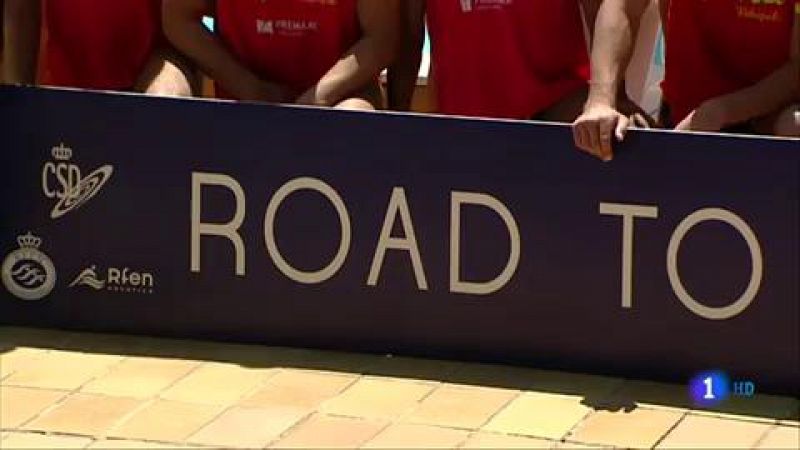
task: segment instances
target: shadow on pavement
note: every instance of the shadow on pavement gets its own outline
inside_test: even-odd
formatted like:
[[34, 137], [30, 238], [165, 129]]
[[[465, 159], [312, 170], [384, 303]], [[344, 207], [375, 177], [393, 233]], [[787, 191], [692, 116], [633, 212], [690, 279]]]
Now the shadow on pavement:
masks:
[[472, 363], [319, 350], [146, 337], [142, 336], [86, 333], [27, 328], [0, 327], [0, 356], [19, 347], [27, 347], [88, 353], [194, 360], [235, 364], [247, 368], [292, 368], [435, 381], [447, 383], [562, 394], [581, 397], [583, 404], [597, 410], [630, 412], [639, 407], [665, 407], [711, 411], [724, 414], [779, 420], [800, 420], [800, 402], [797, 398], [758, 394], [752, 398], [734, 398], [713, 409], [697, 408], [692, 405], [685, 386], [638, 380], [633, 380], [502, 365]]

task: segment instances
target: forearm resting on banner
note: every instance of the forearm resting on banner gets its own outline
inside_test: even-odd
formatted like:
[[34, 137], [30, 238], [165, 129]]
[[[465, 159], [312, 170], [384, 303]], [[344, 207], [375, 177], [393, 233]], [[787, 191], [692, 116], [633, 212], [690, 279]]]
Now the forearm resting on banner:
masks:
[[202, 23], [203, 16], [213, 16], [215, 9], [213, 0], [163, 0], [163, 18], [165, 34], [174, 46], [190, 58], [210, 77], [222, 86], [225, 90], [238, 99], [249, 101], [282, 102], [291, 101], [291, 96], [287, 89], [274, 83], [262, 80], [236, 60], [212, 33], [207, 30]]
[[425, 0], [402, 0], [401, 4], [400, 27], [400, 38], [397, 47], [397, 53], [394, 64], [389, 68], [387, 75], [388, 107], [393, 110], [404, 111], [410, 110], [419, 74], [425, 37]]
[[41, 0], [5, 0], [4, 5], [3, 25], [4, 41], [4, 59], [2, 79], [5, 83], [24, 84], [35, 84], [36, 80], [38, 58], [39, 54], [41, 25]]
[[362, 37], [320, 80], [297, 99], [297, 103], [322, 106], [334, 106], [346, 99], [368, 89], [371, 83], [375, 83], [381, 71], [391, 64], [395, 54], [398, 37], [398, 25], [397, 20], [399, 8], [398, 0], [358, 0], [358, 14], [362, 30]]
[[614, 134], [618, 140], [623, 140], [626, 129], [630, 124], [630, 119], [618, 111], [618, 100], [622, 94], [624, 75], [632, 55], [642, 15], [650, 4], [650, 0], [604, 0], [598, 12], [591, 55], [592, 69], [589, 96], [583, 113], [574, 123], [574, 139], [578, 147], [606, 161], [612, 158], [611, 142]]
[[677, 129], [715, 131], [743, 123], [752, 122], [754, 128], [761, 133], [794, 136], [800, 135], [800, 120], [797, 116], [800, 102], [800, 14], [796, 14], [793, 32], [790, 59], [781, 67], [759, 82], [744, 89], [708, 100], [701, 105], [676, 127]]

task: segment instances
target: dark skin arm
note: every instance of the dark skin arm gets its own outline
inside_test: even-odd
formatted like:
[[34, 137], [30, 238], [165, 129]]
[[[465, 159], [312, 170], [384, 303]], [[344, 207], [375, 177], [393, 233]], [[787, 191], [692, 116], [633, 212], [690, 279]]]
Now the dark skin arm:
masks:
[[[405, 111], [409, 110], [417, 80], [424, 40], [424, 33], [426, 0], [403, 0], [404, 6], [404, 13], [401, 18], [403, 39], [400, 45], [397, 61], [390, 69], [388, 78], [389, 90], [389, 103], [390, 109]], [[586, 22], [589, 28], [590, 36], [593, 35], [595, 21], [602, 0], [578, 0], [583, 10]]]
[[718, 131], [724, 128], [768, 115], [779, 111], [798, 99], [798, 86], [800, 78], [800, 43], [800, 15], [795, 14], [792, 41], [792, 50], [790, 58], [785, 64], [762, 80], [747, 88], [708, 100], [693, 111], [680, 123], [676, 126], [676, 130], [709, 131]]
[[2, 78], [4, 82], [15, 84], [35, 84], [37, 71], [40, 42], [41, 18], [41, 0], [5, 0], [3, 17], [4, 49], [3, 56], [4, 60]]
[[388, 89], [389, 109], [401, 111], [409, 111], [418, 77], [419, 69], [421, 62], [425, 31], [425, 14], [426, 0], [401, 0], [402, 10], [400, 17], [401, 34], [402, 38], [398, 46], [398, 54], [395, 62], [388, 70]]
[[237, 60], [211, 32], [207, 31], [202, 23], [203, 16], [215, 16], [215, 0], [163, 0], [163, 22], [165, 34], [174, 46], [190, 58], [207, 74], [235, 97], [245, 101], [288, 102], [292, 101], [292, 93], [285, 87], [269, 81], [261, 79]]
[[300, 104], [323, 106], [334, 106], [375, 80], [382, 70], [392, 63], [395, 56], [398, 37], [398, 24], [399, 0], [358, 0], [358, 16], [362, 31], [362, 36], [317, 83], [300, 96], [296, 102]]

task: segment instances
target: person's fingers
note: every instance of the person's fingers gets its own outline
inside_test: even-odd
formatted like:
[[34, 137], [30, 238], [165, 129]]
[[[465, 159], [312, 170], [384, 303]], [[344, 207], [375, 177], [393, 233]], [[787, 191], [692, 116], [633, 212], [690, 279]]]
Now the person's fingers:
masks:
[[578, 147], [582, 150], [588, 153], [592, 154], [592, 149], [590, 143], [588, 128], [589, 124], [586, 122], [582, 122], [576, 129], [578, 133], [579, 144]]
[[684, 118], [675, 128], [675, 130], [684, 131], [688, 131], [692, 130], [692, 123], [694, 119], [695, 113], [695, 111], [692, 111], [689, 115]]
[[614, 124], [612, 120], [605, 120], [600, 123], [598, 128], [599, 130], [599, 157], [604, 161], [611, 161], [613, 153], [612, 148], [612, 135]]
[[624, 116], [620, 116], [617, 122], [615, 129], [615, 134], [618, 141], [621, 142], [624, 140], [628, 130], [631, 124], [631, 119]]
[[583, 142], [581, 136], [581, 130], [583, 126], [582, 122], [576, 121], [572, 127], [573, 138], [575, 146], [581, 150], [585, 150], [583, 147]]
[[586, 129], [587, 135], [587, 144], [590, 149], [590, 153], [599, 157], [602, 156], [601, 152], [599, 124], [595, 123], [591, 123]]
[[635, 113], [630, 117], [628, 118], [630, 122], [630, 127], [647, 128], [651, 128], [651, 124], [643, 114], [639, 113]]

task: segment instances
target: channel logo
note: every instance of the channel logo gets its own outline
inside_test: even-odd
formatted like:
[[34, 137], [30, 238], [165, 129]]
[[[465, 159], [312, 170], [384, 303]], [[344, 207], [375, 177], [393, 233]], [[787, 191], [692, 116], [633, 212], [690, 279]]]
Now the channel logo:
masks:
[[725, 372], [718, 370], [714, 370], [701, 373], [692, 378], [689, 384], [689, 390], [690, 396], [696, 406], [705, 407], [711, 407], [720, 404], [732, 396], [737, 397], [754, 397], [756, 390], [755, 383], [748, 380], [738, 380], [732, 381]]
[[51, 153], [53, 160], [45, 163], [42, 170], [41, 179], [43, 192], [46, 198], [57, 200], [49, 216], [53, 219], [57, 219], [79, 208], [98, 194], [111, 177], [113, 173], [113, 165], [103, 165], [87, 175], [83, 176], [79, 167], [71, 161], [73, 156], [73, 150], [62, 143], [60, 145], [52, 148]]

